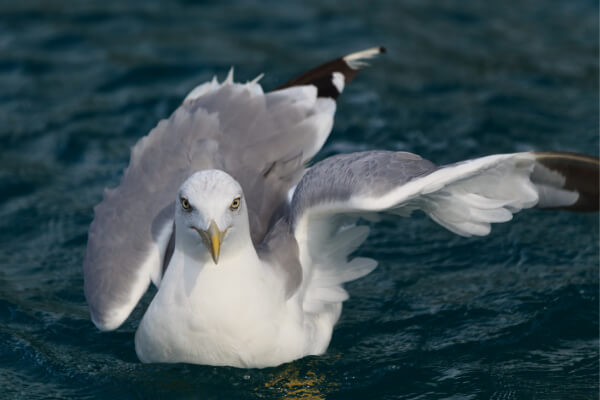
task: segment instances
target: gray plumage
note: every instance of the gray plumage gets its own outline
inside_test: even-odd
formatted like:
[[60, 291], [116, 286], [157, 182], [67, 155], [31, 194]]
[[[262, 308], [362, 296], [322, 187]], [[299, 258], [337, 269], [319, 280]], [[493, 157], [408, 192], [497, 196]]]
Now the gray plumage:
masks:
[[280, 275], [285, 283], [285, 293], [288, 298], [295, 293], [302, 283], [303, 274], [301, 265], [299, 259], [299, 249], [287, 217], [282, 216], [274, 225], [262, 242], [256, 248], [259, 258], [264, 261], [269, 263]]
[[368, 151], [355, 153], [336, 155], [320, 162], [308, 170], [296, 188], [290, 211], [290, 221], [297, 221], [302, 215], [304, 211], [318, 204], [340, 201], [347, 201], [352, 196], [380, 196], [413, 179], [428, 173], [436, 169], [436, 165], [414, 154], [406, 152], [378, 151]]
[[[305, 172], [305, 165], [321, 148], [331, 129], [336, 105], [332, 99], [316, 98], [318, 93], [336, 98], [344, 83], [334, 82], [336, 65], [380, 53], [382, 49], [370, 49], [315, 69], [298, 81], [307, 85], [264, 94], [258, 84], [211, 83], [197, 89], [168, 119], [162, 121], [132, 148], [131, 160], [117, 189], [106, 189], [103, 201], [95, 209], [95, 217], [90, 227], [86, 255], [83, 267], [85, 293], [94, 323], [101, 329], [114, 329], [120, 325], [149, 286], [151, 277], [159, 282], [170, 259], [175, 241], [173, 225], [175, 197], [182, 183], [197, 170], [216, 169], [225, 171], [241, 185], [247, 205], [251, 240], [260, 259], [272, 266], [281, 277], [288, 298], [297, 293], [312, 292], [305, 304], [309, 310], [320, 310], [342, 302], [347, 296], [340, 285], [370, 272], [376, 265], [371, 259], [345, 263], [347, 256], [367, 237], [368, 229], [364, 227], [346, 228], [343, 223], [369, 213], [384, 211], [404, 215], [419, 207], [443, 226], [463, 236], [489, 234], [490, 223], [507, 221], [520, 209], [535, 206], [590, 211], [598, 210], [598, 160], [590, 157], [563, 153], [520, 153], [491, 156], [440, 167], [416, 155], [404, 152], [376, 151], [339, 155], [321, 161]], [[337, 243], [333, 250], [319, 247], [324, 243], [311, 243], [305, 231], [300, 240], [296, 235], [300, 221], [309, 211], [328, 205], [333, 206], [306, 230]], [[350, 81], [356, 73], [355, 68], [349, 64], [343, 79]], [[295, 184], [296, 188], [290, 203], [287, 193]], [[308, 258], [308, 267], [300, 261], [302, 251]], [[333, 264], [323, 261], [321, 249], [329, 259]]]
[[[318, 126], [305, 123], [315, 111], [297, 106], [293, 97], [280, 95], [276, 92], [270, 94], [254, 93], [240, 85], [223, 85], [220, 89], [205, 95], [196, 100], [187, 101], [168, 119], [162, 121], [132, 149], [131, 160], [117, 189], [106, 189], [103, 201], [95, 209], [95, 217], [90, 227], [86, 255], [83, 268], [85, 281], [84, 289], [93, 319], [101, 327], [110, 311], [133, 299], [130, 289], [138, 280], [143, 280], [146, 288], [150, 282], [150, 277], [140, 277], [140, 267], [146, 260], [152, 246], [156, 246], [161, 230], [170, 228], [173, 218], [173, 205], [179, 185], [195, 171], [206, 169], [220, 169], [229, 173], [241, 184], [247, 199], [252, 238], [255, 243], [261, 242], [273, 221], [272, 215], [286, 199], [287, 191], [300, 179], [305, 161], [313, 156], [318, 149], [314, 142], [319, 140]], [[164, 251], [159, 262], [164, 258]]]
[[385, 151], [368, 151], [364, 152], [336, 155], [317, 163], [306, 172], [296, 187], [291, 203], [282, 204], [281, 215], [273, 228], [257, 248], [259, 257], [282, 271], [286, 278], [286, 292], [289, 296], [299, 287], [302, 280], [302, 268], [298, 259], [298, 247], [293, 233], [295, 222], [300, 219], [304, 211], [317, 205], [346, 201], [353, 196], [375, 196], [382, 195], [411, 180], [436, 169], [434, 164], [412, 153]]

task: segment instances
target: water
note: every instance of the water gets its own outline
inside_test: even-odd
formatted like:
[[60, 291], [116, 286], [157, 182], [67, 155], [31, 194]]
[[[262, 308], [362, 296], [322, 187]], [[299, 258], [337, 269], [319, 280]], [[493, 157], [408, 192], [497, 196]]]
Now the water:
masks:
[[441, 164], [486, 154], [534, 149], [576, 151], [598, 156], [598, 3], [593, 1], [548, 2], [536, 0], [492, 4], [478, 1], [315, 1], [301, 2], [256, 1], [204, 2], [128, 1], [74, 2], [55, 0], [0, 3], [0, 331], [0, 390], [6, 398], [252, 398], [561, 399], [598, 398], [599, 216], [537, 211], [523, 212], [482, 240], [458, 238], [423, 217], [380, 223], [359, 253], [380, 260], [380, 267], [367, 277], [348, 285], [351, 294], [326, 355], [310, 357], [276, 368], [253, 370], [186, 365], [141, 365], [133, 348], [133, 333], [153, 293], [149, 293], [120, 330], [102, 334], [90, 323], [82, 289], [81, 266], [93, 209], [105, 186], [116, 186], [129, 158], [129, 148], [161, 119], [167, 117], [195, 84], [224, 73], [234, 64], [238, 78], [246, 81], [265, 71], [264, 86], [270, 89], [305, 69], [342, 54], [375, 45], [386, 45], [389, 53], [360, 75], [340, 99], [335, 129], [319, 158], [340, 152], [379, 148], [412, 151]]

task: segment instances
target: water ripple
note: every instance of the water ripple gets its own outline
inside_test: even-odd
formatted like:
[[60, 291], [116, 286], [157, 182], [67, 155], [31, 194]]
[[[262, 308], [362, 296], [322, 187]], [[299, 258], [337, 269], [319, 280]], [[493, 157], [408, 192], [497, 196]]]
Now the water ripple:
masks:
[[90, 321], [82, 290], [81, 266], [93, 209], [105, 186], [116, 186], [128, 161], [130, 147], [162, 118], [168, 117], [192, 87], [216, 74], [222, 78], [232, 64], [242, 81], [266, 72], [262, 84], [271, 89], [300, 71], [336, 55], [381, 43], [389, 52], [361, 75], [340, 98], [334, 131], [318, 159], [334, 154], [378, 148], [416, 152], [440, 164], [492, 153], [539, 149], [586, 152], [598, 156], [598, 3], [582, 0], [554, 4], [533, 0], [511, 4], [450, 1], [290, 2], [238, 0], [225, 7], [217, 2], [116, 1], [78, 2], [27, 0], [0, 4], [0, 242], [0, 383], [7, 398], [198, 398], [369, 398], [444, 399], [591, 398], [598, 393], [598, 276], [599, 232], [597, 216], [532, 211], [516, 215], [511, 223], [496, 227], [486, 239], [460, 239], [419, 214], [409, 220], [387, 220], [373, 226], [372, 235], [357, 254], [381, 260], [374, 273], [347, 286], [351, 295], [325, 356], [310, 357], [276, 368], [253, 370], [187, 365], [141, 365], [133, 348], [133, 333], [155, 291], [148, 293], [121, 329], [111, 333], [98, 332]]

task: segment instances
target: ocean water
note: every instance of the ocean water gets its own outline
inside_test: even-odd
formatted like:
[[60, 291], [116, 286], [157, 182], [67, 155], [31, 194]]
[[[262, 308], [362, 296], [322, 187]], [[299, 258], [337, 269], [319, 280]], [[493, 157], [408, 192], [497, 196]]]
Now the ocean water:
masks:
[[192, 87], [235, 66], [237, 79], [246, 81], [265, 71], [263, 86], [270, 89], [308, 68], [338, 56], [375, 45], [385, 45], [389, 52], [364, 70], [339, 100], [335, 127], [318, 159], [337, 153], [370, 149], [413, 151], [440, 165], [487, 154], [535, 149], [582, 152], [597, 156], [599, 147], [598, 38], [598, 4], [596, 0], [495, 2], [446, 0], [302, 1], [143, 1], [108, 0], [92, 2], [11, 0], [0, 2], [0, 398], [42, 398], [377, 399], [596, 399], [599, 391], [599, 215], [529, 210], [516, 215], [512, 222], [495, 226], [489, 237], [467, 239], [455, 236], [421, 215], [375, 224], [371, 236], [357, 254], [376, 258], [381, 264], [371, 275], [347, 285], [350, 295], [327, 353], [274, 368], [249, 370], [189, 365], [144, 365], [138, 362], [133, 346], [134, 332], [155, 290], [150, 291], [124, 325], [114, 332], [100, 333], [91, 322], [83, 293], [81, 267], [94, 205], [100, 201], [104, 187], [117, 185], [133, 144], [173, 111]]

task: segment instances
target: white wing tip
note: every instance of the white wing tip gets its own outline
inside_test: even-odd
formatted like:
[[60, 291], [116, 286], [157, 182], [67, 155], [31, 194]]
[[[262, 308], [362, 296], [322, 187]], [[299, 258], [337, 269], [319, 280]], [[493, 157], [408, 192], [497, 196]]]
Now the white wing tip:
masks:
[[[225, 85], [234, 85], [234, 67], [232, 66], [229, 70], [225, 79], [220, 83], [216, 76], [213, 76], [212, 80], [198, 85], [187, 95], [183, 102], [184, 104], [215, 91]], [[256, 94], [262, 94], [262, 88], [258, 82], [263, 78], [264, 74], [261, 74], [251, 81], [246, 82], [246, 87], [248, 88]]]
[[387, 52], [384, 46], [379, 46], [346, 55], [343, 59], [349, 67], [356, 70], [369, 65], [365, 62], [363, 60], [371, 59], [378, 55]]
[[260, 73], [258, 76], [248, 83], [252, 84], [256, 84], [264, 77], [264, 73]]
[[114, 330], [121, 326], [129, 314], [117, 313], [120, 315], [113, 316], [105, 320], [101, 320], [97, 319], [93, 312], [91, 315], [91, 319], [95, 326], [101, 331], [105, 332]]
[[222, 83], [233, 84], [234, 82], [234, 68], [232, 65], [231, 67], [224, 82]]
[[338, 93], [342, 93], [344, 89], [345, 85], [345, 78], [343, 74], [339, 72], [333, 72], [332, 75], [332, 83], [338, 92]]

